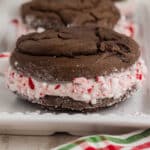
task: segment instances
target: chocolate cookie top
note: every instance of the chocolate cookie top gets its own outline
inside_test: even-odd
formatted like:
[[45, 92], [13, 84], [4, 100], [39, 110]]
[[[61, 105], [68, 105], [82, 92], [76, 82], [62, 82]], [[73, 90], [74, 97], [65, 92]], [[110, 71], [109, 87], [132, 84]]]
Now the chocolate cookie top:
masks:
[[97, 27], [101, 26], [106, 27], [113, 28], [119, 20], [120, 16], [119, 10], [117, 9], [111, 0], [32, 0], [32, 1], [23, 5], [21, 10], [23, 19], [25, 23], [35, 28], [39, 27], [43, 27], [47, 29], [53, 27], [57, 27], [68, 26], [66, 27], [75, 26], [92, 26]]
[[69, 28], [53, 29], [46, 31], [42, 33], [34, 33], [27, 35], [21, 37], [17, 42], [16, 48], [11, 57], [11, 64], [14, 68], [16, 70], [23, 73], [28, 76], [32, 76], [39, 80], [51, 82], [49, 81], [70, 81], [74, 79], [72, 78], [78, 77], [95, 78], [96, 76], [107, 75], [115, 71], [120, 71], [129, 67], [136, 62], [140, 54], [139, 47], [135, 41], [121, 34], [115, 32], [109, 29], [103, 28], [79, 28]]

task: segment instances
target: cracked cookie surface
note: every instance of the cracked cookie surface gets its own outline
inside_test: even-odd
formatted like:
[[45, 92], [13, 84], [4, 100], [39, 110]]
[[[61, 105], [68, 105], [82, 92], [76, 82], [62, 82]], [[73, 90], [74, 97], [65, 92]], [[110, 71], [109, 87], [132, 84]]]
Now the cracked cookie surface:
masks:
[[94, 78], [98, 76], [108, 75], [113, 72], [128, 68], [134, 64], [138, 59], [140, 55], [139, 47], [135, 41], [125, 36], [108, 29], [102, 28], [65, 28], [53, 29], [46, 31], [42, 33], [35, 33], [23, 36], [18, 39], [15, 51], [13, 53], [10, 60], [13, 68], [19, 72], [21, 72], [27, 76], [31, 76], [40, 81], [52, 82], [63, 81], [72, 81], [75, 77], [79, 77]]
[[43, 1], [37, 0], [31, 0], [33, 1], [27, 3], [23, 5], [21, 9], [22, 15], [22, 17], [25, 23], [34, 28], [42, 27], [46, 29], [53, 27], [57, 27], [68, 26], [66, 27], [75, 26], [85, 26], [104, 27], [113, 28], [119, 20], [120, 16], [119, 10], [115, 7], [114, 3], [110, 0], [41, 0]]

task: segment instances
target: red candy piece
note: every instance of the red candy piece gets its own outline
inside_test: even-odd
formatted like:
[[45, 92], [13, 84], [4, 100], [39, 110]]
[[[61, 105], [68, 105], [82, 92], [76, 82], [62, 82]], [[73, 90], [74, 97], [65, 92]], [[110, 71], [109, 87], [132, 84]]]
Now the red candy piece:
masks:
[[29, 78], [28, 81], [29, 86], [33, 91], [35, 88], [35, 86], [31, 78]]
[[110, 145], [106, 148], [109, 150], [120, 150], [122, 148], [119, 146]]
[[143, 77], [142, 74], [136, 74], [136, 78], [139, 80], [142, 80]]
[[127, 28], [130, 32], [131, 33], [131, 37], [135, 36], [134, 35], [134, 28], [132, 24], [127, 27]]
[[92, 147], [88, 147], [84, 150], [98, 150], [96, 148]]
[[9, 57], [9, 55], [5, 54], [0, 54], [0, 58]]
[[97, 75], [96, 80], [96, 82], [99, 82], [99, 77]]
[[13, 72], [12, 72], [11, 75], [13, 78], [15, 73]]
[[18, 25], [19, 23], [17, 19], [13, 19], [12, 22], [13, 24]]
[[43, 93], [40, 93], [40, 96], [43, 96]]
[[129, 26], [129, 29], [132, 34], [134, 33], [134, 31], [133, 26]]
[[24, 77], [22, 76], [24, 75], [20, 75], [20, 78]]
[[59, 89], [61, 86], [60, 84], [59, 84], [55, 86], [55, 90]]
[[92, 88], [90, 88], [87, 90], [89, 94], [92, 92]]

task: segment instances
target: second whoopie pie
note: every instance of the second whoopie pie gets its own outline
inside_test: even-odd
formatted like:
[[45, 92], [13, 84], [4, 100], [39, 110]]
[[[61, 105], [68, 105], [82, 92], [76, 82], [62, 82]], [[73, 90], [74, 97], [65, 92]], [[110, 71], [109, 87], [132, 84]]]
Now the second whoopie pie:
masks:
[[111, 0], [40, 0], [33, 0], [30, 2], [26, 3], [23, 5], [21, 10], [23, 19], [25, 23], [26, 24], [30, 27], [35, 29], [39, 27], [46, 29], [53, 27], [63, 27], [82, 26], [90, 26], [98, 27], [102, 26], [104, 27], [113, 28], [117, 23], [120, 17], [120, 15], [119, 11]]

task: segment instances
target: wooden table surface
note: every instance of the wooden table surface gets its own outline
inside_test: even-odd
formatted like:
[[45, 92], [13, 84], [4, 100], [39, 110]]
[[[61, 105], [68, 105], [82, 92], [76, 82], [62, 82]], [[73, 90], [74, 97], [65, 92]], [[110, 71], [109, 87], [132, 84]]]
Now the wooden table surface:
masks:
[[50, 136], [16, 136], [4, 135], [0, 135], [0, 150], [50, 150], [50, 149], [60, 145], [76, 139], [80, 137], [68, 135], [62, 134], [56, 134], [58, 135]]

